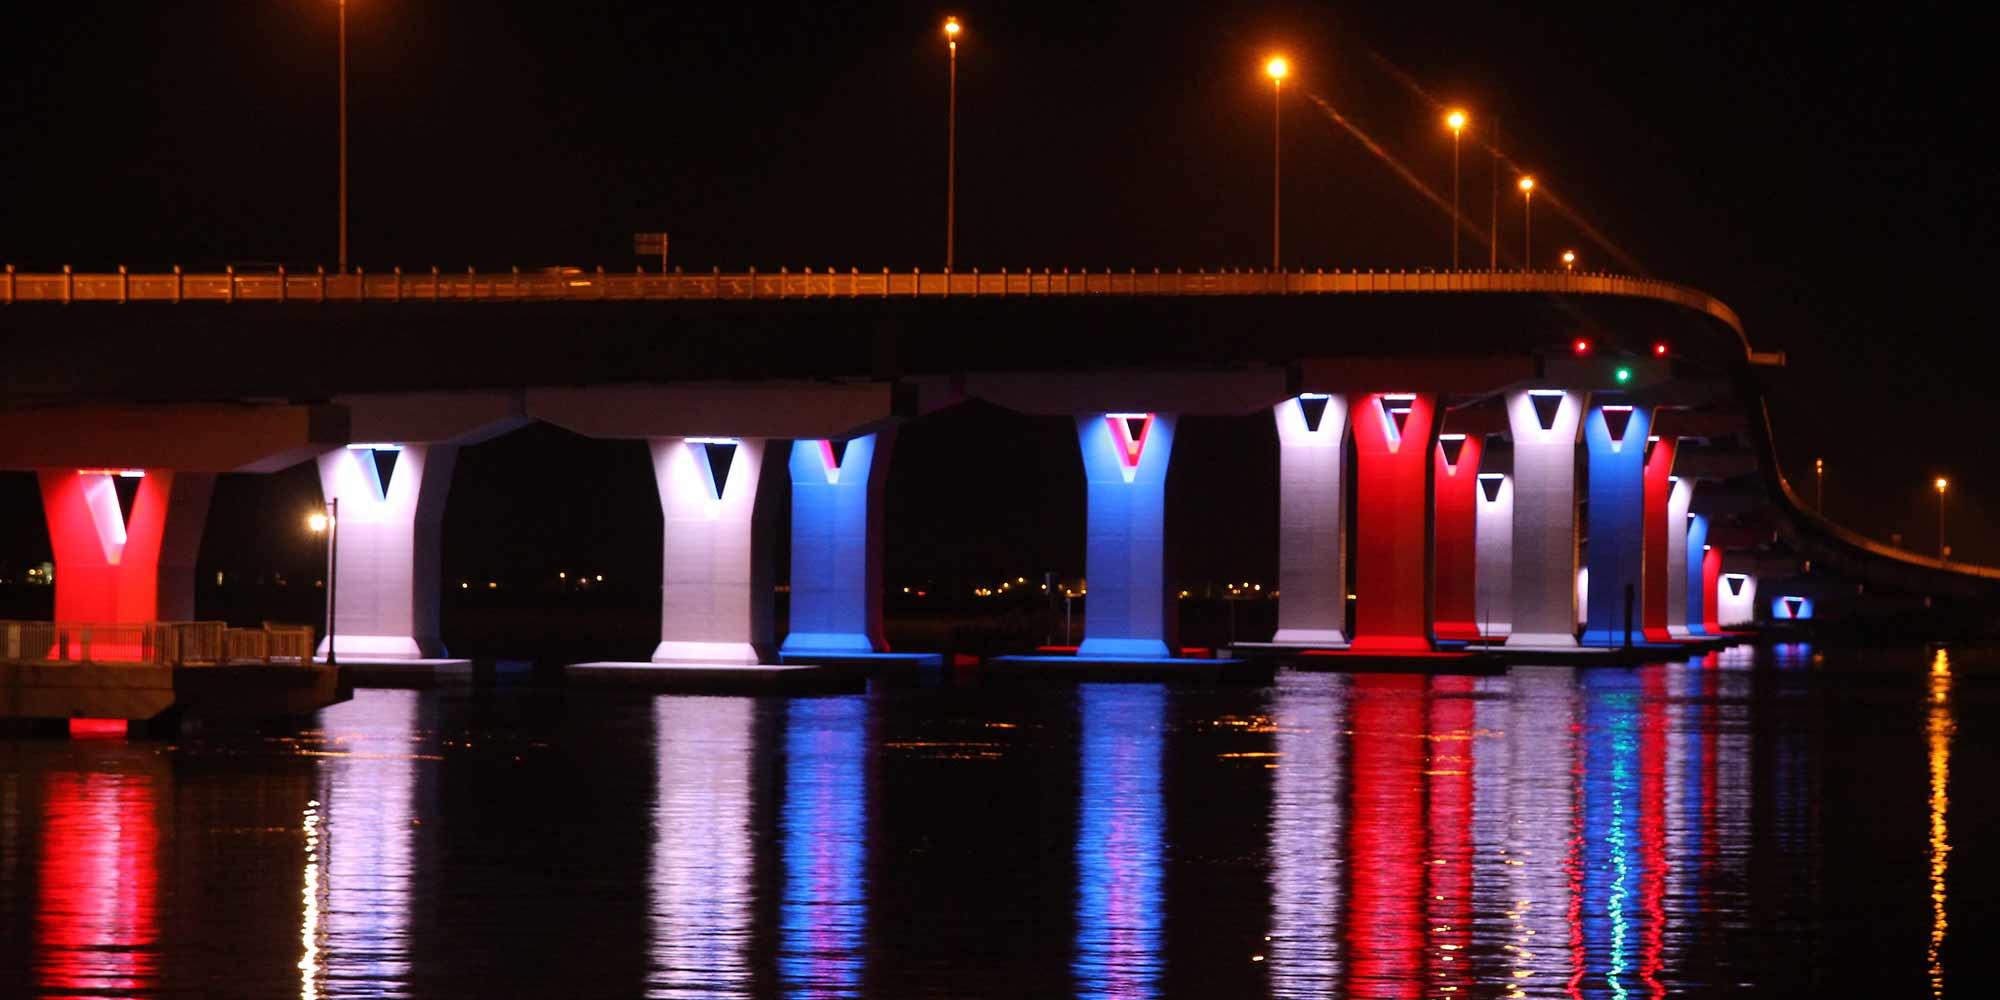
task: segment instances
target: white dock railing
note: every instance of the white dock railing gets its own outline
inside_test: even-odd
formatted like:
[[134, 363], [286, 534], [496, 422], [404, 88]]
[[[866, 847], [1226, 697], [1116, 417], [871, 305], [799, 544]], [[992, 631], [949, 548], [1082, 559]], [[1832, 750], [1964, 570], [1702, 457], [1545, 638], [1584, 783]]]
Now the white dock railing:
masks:
[[74, 622], [0, 621], [0, 661], [18, 663], [86, 663], [187, 666], [233, 663], [309, 663], [315, 637], [313, 627], [269, 624], [257, 629], [232, 629], [222, 622], [82, 623]]

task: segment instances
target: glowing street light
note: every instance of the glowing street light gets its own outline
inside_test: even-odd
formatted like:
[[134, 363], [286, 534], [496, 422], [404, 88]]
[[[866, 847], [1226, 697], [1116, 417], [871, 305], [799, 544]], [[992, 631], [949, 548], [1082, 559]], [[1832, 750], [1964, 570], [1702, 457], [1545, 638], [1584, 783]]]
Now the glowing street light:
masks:
[[326, 613], [328, 654], [326, 662], [330, 665], [338, 665], [335, 638], [336, 617], [337, 565], [337, 523], [338, 497], [328, 499], [325, 513], [316, 512], [308, 516], [306, 523], [309, 531], [315, 535], [325, 534], [327, 541], [327, 598]]
[[1280, 55], [1274, 55], [1266, 62], [1265, 71], [1274, 84], [1273, 147], [1273, 244], [1272, 269], [1275, 273], [1280, 267], [1280, 169], [1281, 165], [1280, 122], [1282, 83], [1289, 71], [1288, 59]]
[[1532, 176], [1522, 176], [1516, 184], [1524, 197], [1524, 267], [1532, 267], [1531, 218], [1532, 195], [1536, 182]]
[[1446, 117], [1445, 121], [1453, 134], [1452, 265], [1454, 270], [1460, 269], [1459, 235], [1460, 227], [1460, 139], [1462, 131], [1468, 120], [1466, 113], [1462, 110], [1453, 109]]
[[1574, 251], [1566, 250], [1561, 254], [1561, 260], [1565, 267], [1566, 271], [1573, 271], [1576, 259], [1576, 255]]
[[948, 16], [943, 27], [949, 51], [948, 155], [947, 166], [947, 248], [945, 270], [949, 273], [953, 270], [955, 243], [955, 164], [956, 110], [956, 52], [958, 37], [963, 29], [955, 16]]
[[1942, 562], [1947, 557], [1948, 551], [1945, 541], [1945, 495], [1949, 484], [1947, 478], [1939, 477], [1934, 481], [1934, 486], [1938, 495], [1938, 534], [1939, 558]]
[[1823, 513], [1823, 478], [1824, 466], [1823, 459], [1815, 458], [1815, 513]]

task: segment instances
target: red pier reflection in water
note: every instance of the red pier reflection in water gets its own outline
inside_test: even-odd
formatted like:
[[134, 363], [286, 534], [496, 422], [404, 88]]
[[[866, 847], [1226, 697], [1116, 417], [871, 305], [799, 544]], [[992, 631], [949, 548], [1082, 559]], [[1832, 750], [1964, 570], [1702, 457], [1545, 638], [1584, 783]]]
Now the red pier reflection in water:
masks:
[[48, 782], [44, 805], [35, 955], [36, 981], [50, 995], [130, 996], [151, 990], [158, 973], [157, 786], [149, 775], [111, 772], [55, 773]]
[[1425, 703], [1426, 677], [1414, 675], [1357, 675], [1352, 679], [1350, 716], [1352, 775], [1348, 858], [1351, 877], [1347, 917], [1348, 995], [1398, 998], [1424, 995], [1424, 983], [1410, 972], [1423, 968], [1425, 906], [1424, 772], [1427, 766]]

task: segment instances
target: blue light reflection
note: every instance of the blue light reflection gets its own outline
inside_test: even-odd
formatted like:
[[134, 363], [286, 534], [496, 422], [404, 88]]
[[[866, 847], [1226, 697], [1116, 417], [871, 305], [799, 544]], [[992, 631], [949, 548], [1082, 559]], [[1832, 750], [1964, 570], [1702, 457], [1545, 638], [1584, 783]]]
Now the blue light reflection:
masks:
[[868, 787], [865, 756], [868, 732], [868, 701], [863, 697], [793, 699], [786, 707], [784, 799], [780, 819], [784, 879], [780, 915], [779, 975], [785, 997], [851, 997], [860, 995], [867, 913], [866, 858]]
[[1076, 938], [1072, 970], [1078, 997], [1132, 1000], [1158, 995], [1163, 897], [1161, 856], [1163, 808], [1161, 790], [1162, 725], [1166, 696], [1162, 685], [1087, 684], [1079, 689], [1082, 736], [1079, 824], [1075, 853], [1077, 868]]

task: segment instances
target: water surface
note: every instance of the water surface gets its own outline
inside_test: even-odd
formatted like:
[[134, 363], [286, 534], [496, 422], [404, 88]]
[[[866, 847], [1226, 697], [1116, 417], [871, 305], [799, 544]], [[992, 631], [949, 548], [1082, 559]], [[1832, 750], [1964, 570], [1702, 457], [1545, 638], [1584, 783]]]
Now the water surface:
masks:
[[1993, 726], [2000, 655], [1825, 652], [1788, 646], [1629, 669], [1523, 667], [1485, 678], [1283, 673], [1272, 687], [902, 685], [850, 696], [794, 699], [613, 695], [506, 686], [455, 691], [364, 690], [302, 730], [210, 734], [181, 740], [0, 740], [0, 996], [1153, 997], [1641, 997], [1816, 990], [1910, 996], [1984, 993], [1996, 901]]

